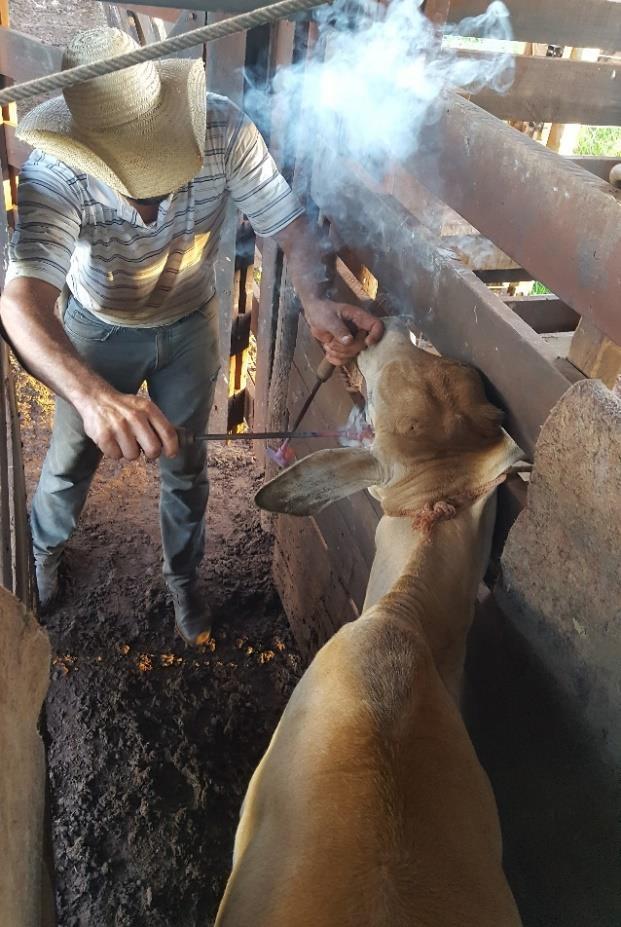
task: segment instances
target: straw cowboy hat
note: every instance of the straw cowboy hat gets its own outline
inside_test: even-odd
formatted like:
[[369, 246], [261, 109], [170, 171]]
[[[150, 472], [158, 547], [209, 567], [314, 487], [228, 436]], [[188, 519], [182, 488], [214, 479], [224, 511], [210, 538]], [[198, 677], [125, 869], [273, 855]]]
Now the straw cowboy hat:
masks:
[[[204, 156], [206, 115], [206, 93], [204, 67], [201, 60], [167, 59], [147, 62], [67, 88], [62, 95], [39, 105], [21, 119], [17, 134], [24, 142], [54, 156], [75, 170], [88, 173], [124, 195], [139, 199], [158, 196], [175, 191], [199, 172]], [[98, 28], [78, 34], [65, 49], [63, 69], [111, 57], [135, 49], [138, 45], [129, 35], [115, 28]]]

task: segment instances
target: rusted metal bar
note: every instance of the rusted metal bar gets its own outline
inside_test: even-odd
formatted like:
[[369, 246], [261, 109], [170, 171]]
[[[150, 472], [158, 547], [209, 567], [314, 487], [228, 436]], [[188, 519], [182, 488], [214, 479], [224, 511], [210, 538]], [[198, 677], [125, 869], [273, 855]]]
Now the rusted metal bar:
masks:
[[407, 165], [417, 178], [517, 262], [583, 316], [589, 316], [599, 328], [614, 341], [621, 344], [621, 314], [618, 307], [621, 288], [621, 196], [610, 185], [502, 123], [459, 95], [445, 92], [436, 121], [424, 132], [419, 149]]
[[442, 248], [441, 241], [422, 226], [394, 198], [373, 192], [356, 174], [355, 165], [341, 164], [338, 171], [326, 167], [324, 159], [320, 158], [324, 168], [314, 174], [312, 192], [319, 206], [335, 225], [340, 238], [353, 248], [378, 279], [393, 305], [409, 317], [440, 352], [475, 365], [487, 377], [494, 399], [506, 410], [508, 429], [527, 453], [532, 453], [540, 428], [552, 407], [571, 384], [569, 365], [558, 365], [554, 353], [530, 327], [512, 312], [473, 274]]

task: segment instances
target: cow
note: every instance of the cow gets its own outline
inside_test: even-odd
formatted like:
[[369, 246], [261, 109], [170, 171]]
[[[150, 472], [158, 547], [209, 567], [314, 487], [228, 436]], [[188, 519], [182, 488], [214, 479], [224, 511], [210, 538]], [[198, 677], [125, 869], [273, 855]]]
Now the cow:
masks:
[[492, 788], [477, 758], [458, 707], [466, 644], [477, 591], [488, 561], [495, 514], [495, 489], [523, 455], [501, 426], [501, 413], [487, 401], [479, 375], [473, 368], [416, 348], [404, 323], [388, 319], [384, 339], [357, 359], [366, 385], [368, 414], [375, 433], [373, 446], [322, 450], [303, 459], [260, 488], [256, 503], [271, 511], [307, 516], [366, 487], [380, 502], [384, 513], [377, 528], [376, 552], [362, 613], [356, 621], [344, 625], [317, 654], [297, 686], [247, 790], [236, 835], [232, 868], [215, 927], [519, 927], [520, 918], [502, 867], [501, 833]]

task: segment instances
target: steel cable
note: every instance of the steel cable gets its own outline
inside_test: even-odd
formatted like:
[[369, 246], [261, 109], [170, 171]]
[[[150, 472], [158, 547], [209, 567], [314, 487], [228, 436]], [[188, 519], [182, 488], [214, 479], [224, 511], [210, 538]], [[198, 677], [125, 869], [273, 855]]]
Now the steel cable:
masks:
[[330, 0], [282, 0], [280, 2], [175, 36], [137, 49], [131, 52], [93, 63], [79, 66], [19, 84], [0, 91], [0, 106], [13, 102], [18, 102], [32, 97], [46, 94], [147, 61], [157, 59], [199, 44], [208, 43], [229, 35], [261, 25], [271, 23], [295, 13], [306, 11], [324, 4]]

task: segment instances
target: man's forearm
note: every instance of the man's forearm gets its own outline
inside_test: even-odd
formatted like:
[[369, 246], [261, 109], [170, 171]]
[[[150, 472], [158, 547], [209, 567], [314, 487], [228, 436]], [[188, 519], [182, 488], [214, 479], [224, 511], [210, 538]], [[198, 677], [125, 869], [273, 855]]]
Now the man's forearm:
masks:
[[334, 364], [342, 364], [354, 357], [367, 346], [379, 340], [383, 333], [383, 324], [366, 310], [348, 303], [332, 301], [326, 297], [328, 278], [325, 254], [320, 244], [318, 236], [305, 217], [299, 217], [277, 235], [276, 239], [286, 255], [288, 272], [302, 303], [308, 323], [315, 338], [322, 343], [328, 359]]
[[302, 215], [276, 237], [286, 255], [288, 272], [305, 311], [311, 312], [315, 305], [326, 298], [326, 291], [329, 281], [326, 251], [321, 247], [318, 234], [311, 226], [306, 217]]
[[4, 327], [16, 353], [34, 376], [79, 409], [81, 403], [100, 392], [113, 389], [90, 369], [77, 352], [68, 338], [59, 319], [54, 312], [54, 305], [58, 290], [47, 284], [40, 284], [31, 289], [24, 281], [16, 280], [9, 284], [0, 302], [0, 311]]

